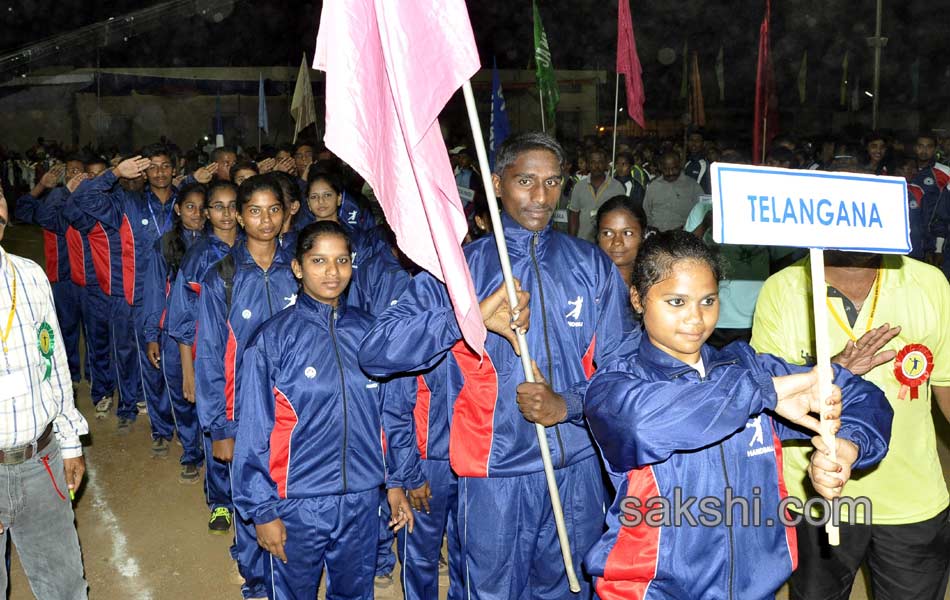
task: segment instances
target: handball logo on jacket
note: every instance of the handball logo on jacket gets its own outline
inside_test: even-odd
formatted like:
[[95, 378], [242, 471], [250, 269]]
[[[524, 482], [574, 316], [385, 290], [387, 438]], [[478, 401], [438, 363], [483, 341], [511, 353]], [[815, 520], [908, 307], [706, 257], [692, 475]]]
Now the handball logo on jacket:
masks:
[[573, 307], [565, 316], [570, 327], [583, 327], [583, 322], [579, 321], [584, 301], [583, 297], [579, 295], [574, 301], [569, 300], [567, 303], [569, 306]]
[[746, 423], [746, 429], [754, 428], [755, 431], [748, 445], [750, 448], [747, 452], [747, 457], [753, 457], [766, 454], [774, 454], [774, 445], [765, 445], [764, 433], [762, 421], [762, 415], [760, 414]]

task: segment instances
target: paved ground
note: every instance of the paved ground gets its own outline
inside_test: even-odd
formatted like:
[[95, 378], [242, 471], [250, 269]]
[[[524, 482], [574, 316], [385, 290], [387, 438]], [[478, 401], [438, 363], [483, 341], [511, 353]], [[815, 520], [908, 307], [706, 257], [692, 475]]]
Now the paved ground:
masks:
[[[79, 407], [89, 421], [91, 431], [86, 449], [88, 479], [76, 501], [77, 520], [91, 600], [170, 600], [175, 599], [240, 600], [240, 589], [233, 579], [234, 573], [227, 551], [231, 538], [208, 535], [206, 525], [207, 514], [200, 485], [186, 486], [177, 483], [179, 447], [173, 443], [170, 459], [156, 460], [150, 457], [147, 417], [140, 418], [127, 438], [115, 435], [115, 417], [102, 421], [95, 421], [87, 385], [80, 389]], [[35, 229], [19, 226], [9, 230], [3, 245], [9, 251], [41, 261], [40, 235]], [[14, 557], [11, 585], [11, 600], [25, 600], [32, 597], [25, 578]], [[944, 427], [941, 450], [946, 473], [950, 476], [950, 454], [946, 442], [950, 436]], [[397, 587], [377, 592], [377, 599], [388, 600], [402, 597]], [[867, 597], [860, 577], [851, 599], [863, 599]], [[787, 598], [783, 590], [778, 597]]]

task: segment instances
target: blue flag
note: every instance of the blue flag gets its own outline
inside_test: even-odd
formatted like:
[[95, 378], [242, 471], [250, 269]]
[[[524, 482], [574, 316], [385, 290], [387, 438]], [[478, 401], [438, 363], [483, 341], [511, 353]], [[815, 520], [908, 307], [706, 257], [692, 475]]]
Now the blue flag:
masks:
[[258, 128], [264, 131], [264, 133], [269, 135], [269, 131], [268, 116], [264, 88], [264, 84], [262, 74], [260, 74], [259, 86], [258, 119]]
[[506, 106], [500, 82], [497, 65], [493, 63], [492, 88], [492, 107], [489, 140], [489, 161], [492, 169], [494, 165], [497, 150], [509, 135], [511, 130], [509, 121], [506, 110]]

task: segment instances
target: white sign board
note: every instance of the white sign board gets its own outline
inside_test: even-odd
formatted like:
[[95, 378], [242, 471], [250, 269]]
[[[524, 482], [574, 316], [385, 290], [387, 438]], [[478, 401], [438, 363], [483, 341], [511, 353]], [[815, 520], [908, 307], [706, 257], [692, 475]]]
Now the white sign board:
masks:
[[720, 163], [714, 163], [711, 168], [711, 180], [713, 211], [713, 237], [717, 243], [815, 248], [904, 254], [911, 251], [906, 183], [903, 178], [847, 173], [798, 170]]

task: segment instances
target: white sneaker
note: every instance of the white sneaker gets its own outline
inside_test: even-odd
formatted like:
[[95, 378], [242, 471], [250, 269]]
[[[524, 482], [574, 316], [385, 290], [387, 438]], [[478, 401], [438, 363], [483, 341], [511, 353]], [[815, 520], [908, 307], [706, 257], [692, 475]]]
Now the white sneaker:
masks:
[[146, 402], [142, 401], [136, 403], [137, 410], [139, 415], [146, 415], [148, 414]]
[[99, 400], [95, 407], [96, 411], [96, 418], [100, 420], [107, 418], [111, 410], [113, 402], [112, 396], [105, 396]]

